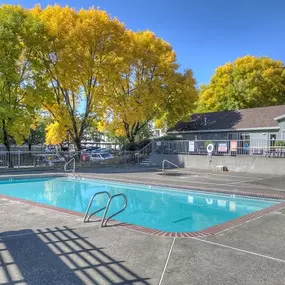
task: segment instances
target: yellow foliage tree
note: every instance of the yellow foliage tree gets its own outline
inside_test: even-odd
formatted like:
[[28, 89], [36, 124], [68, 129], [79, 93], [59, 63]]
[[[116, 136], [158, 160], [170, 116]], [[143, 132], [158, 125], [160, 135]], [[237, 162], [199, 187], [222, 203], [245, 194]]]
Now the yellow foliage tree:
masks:
[[135, 32], [128, 31], [123, 55], [117, 59], [114, 68], [117, 71], [107, 75], [105, 85], [104, 104], [106, 107], [103, 118], [106, 129], [118, 136], [126, 136], [130, 142], [134, 142], [137, 135], [149, 122], [158, 119], [166, 118], [166, 123], [170, 124], [190, 113], [197, 95], [195, 87], [195, 81], [190, 70], [185, 72], [185, 74], [176, 73], [177, 66], [176, 57], [174, 52], [169, 44], [156, 36], [151, 31]]
[[232, 110], [244, 108], [261, 107], [281, 104], [285, 104], [285, 73], [284, 64], [280, 61], [275, 60], [265, 57], [244, 56], [235, 60], [234, 62], [226, 64], [217, 68], [208, 85], [205, 85], [200, 88], [198, 106], [198, 112], [229, 110]]
[[[41, 60], [41, 68], [44, 70], [42, 78], [46, 85], [45, 95], [47, 93], [46, 99], [43, 103], [44, 108], [50, 113], [54, 121], [60, 124], [61, 130], [66, 130], [80, 151], [81, 145], [81, 140], [84, 132], [96, 118], [101, 106], [99, 102], [102, 96], [102, 87], [101, 80], [106, 75], [106, 70], [110, 70], [122, 43], [122, 37], [124, 37], [124, 27], [118, 20], [110, 18], [106, 12], [92, 8], [88, 10], [81, 10], [77, 12], [72, 8], [55, 5], [42, 9], [38, 6], [34, 8], [31, 12], [34, 17], [41, 20], [45, 26], [45, 32], [42, 36], [42, 41], [37, 47], [36, 57]], [[59, 141], [57, 135], [53, 141], [52, 136], [48, 135], [50, 143], [55, 143]], [[66, 135], [61, 132], [62, 136], [61, 141], [65, 139]], [[50, 131], [51, 134], [56, 132]], [[54, 128], [48, 130], [54, 130]]]
[[66, 138], [67, 133], [67, 129], [63, 125], [58, 122], [56, 122], [49, 124], [46, 128], [46, 144], [58, 144], [62, 143], [62, 140]]
[[68, 135], [80, 151], [81, 141], [85, 131], [94, 125], [96, 120], [101, 122], [100, 128], [106, 129], [118, 136], [126, 136], [130, 142], [134, 141], [138, 133], [151, 121], [159, 120], [161, 125], [170, 124], [188, 115], [192, 108], [196, 97], [195, 81], [191, 71], [187, 71], [183, 74], [177, 71], [176, 55], [170, 45], [150, 31], [134, 32], [126, 30], [123, 24], [116, 19], [111, 18], [106, 12], [92, 8], [78, 11], [66, 6], [55, 5], [44, 8], [37, 6], [30, 10], [12, 6], [3, 6], [0, 11], [0, 27], [8, 25], [10, 30], [0, 28], [1, 38], [6, 39], [0, 43], [0, 80], [3, 103], [0, 107], [0, 126], [3, 130], [5, 142], [10, 135], [18, 141], [29, 132], [39, 106], [50, 114], [52, 123], [47, 127], [46, 143], [57, 144], [63, 142]]

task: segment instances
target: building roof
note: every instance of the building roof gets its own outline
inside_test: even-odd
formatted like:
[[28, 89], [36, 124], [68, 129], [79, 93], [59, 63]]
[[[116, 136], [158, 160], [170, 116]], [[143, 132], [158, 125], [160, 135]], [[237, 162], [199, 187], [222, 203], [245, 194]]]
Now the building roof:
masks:
[[259, 108], [243, 109], [235, 111], [231, 111], [213, 112], [207, 113], [193, 114], [188, 122], [178, 122], [174, 127], [169, 129], [167, 132], [192, 132], [222, 130], [236, 130], [255, 129], [278, 128], [278, 120], [282, 118], [285, 113], [285, 105], [278, 105], [280, 106], [263, 107]]

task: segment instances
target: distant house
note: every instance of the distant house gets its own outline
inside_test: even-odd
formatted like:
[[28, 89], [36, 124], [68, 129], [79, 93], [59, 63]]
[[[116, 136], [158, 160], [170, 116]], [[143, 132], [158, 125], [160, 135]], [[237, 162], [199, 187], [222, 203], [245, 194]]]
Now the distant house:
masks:
[[152, 121], [150, 121], [148, 126], [150, 131], [151, 137], [152, 139], [159, 138], [165, 135], [165, 129], [161, 128], [158, 128], [156, 127], [154, 122]]
[[242, 140], [251, 141], [251, 146], [254, 141], [265, 140], [269, 141], [278, 140], [285, 140], [285, 105], [281, 105], [279, 106], [264, 107], [258, 108], [245, 109], [234, 111], [228, 111], [205, 113], [197, 114], [193, 114], [188, 122], [179, 122], [172, 128], [168, 129], [167, 134], [178, 138], [182, 138], [188, 140]]

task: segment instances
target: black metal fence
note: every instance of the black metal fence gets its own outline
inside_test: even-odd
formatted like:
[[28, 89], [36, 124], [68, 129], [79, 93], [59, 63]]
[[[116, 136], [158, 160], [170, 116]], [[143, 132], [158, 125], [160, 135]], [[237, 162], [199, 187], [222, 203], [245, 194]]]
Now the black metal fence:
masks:
[[107, 150], [99, 152], [73, 152], [63, 151], [59, 152], [31, 151], [20, 151], [0, 151], [0, 171], [19, 170], [38, 169], [42, 168], [47, 169], [55, 169], [64, 170], [64, 166], [70, 159], [74, 158], [76, 162], [77, 167], [111, 166], [122, 165], [135, 164], [139, 163], [142, 159], [138, 153], [136, 152], [113, 150]]
[[183, 140], [175, 140], [171, 141], [158, 141], [154, 142], [152, 148], [153, 148], [152, 153], [163, 154], [176, 154], [199, 155], [214, 155], [221, 156], [225, 155], [232, 156], [246, 156], [251, 155], [271, 157], [281, 158], [285, 158], [285, 140], [197, 140], [193, 141]]

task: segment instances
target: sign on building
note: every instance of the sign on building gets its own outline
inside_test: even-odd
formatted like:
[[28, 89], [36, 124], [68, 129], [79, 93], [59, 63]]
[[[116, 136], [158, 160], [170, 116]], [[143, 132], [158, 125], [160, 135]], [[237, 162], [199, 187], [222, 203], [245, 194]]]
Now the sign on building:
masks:
[[230, 140], [230, 149], [232, 152], [236, 152], [237, 150], [237, 141], [236, 140], [232, 140], [231, 142]]
[[189, 152], [194, 152], [195, 151], [194, 142], [195, 141], [189, 141]]
[[218, 152], [227, 152], [228, 149], [227, 144], [228, 143], [219, 143], [218, 146]]

